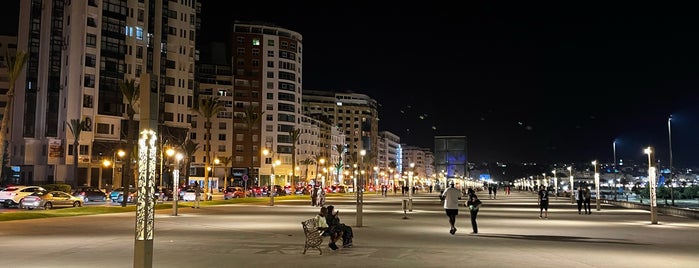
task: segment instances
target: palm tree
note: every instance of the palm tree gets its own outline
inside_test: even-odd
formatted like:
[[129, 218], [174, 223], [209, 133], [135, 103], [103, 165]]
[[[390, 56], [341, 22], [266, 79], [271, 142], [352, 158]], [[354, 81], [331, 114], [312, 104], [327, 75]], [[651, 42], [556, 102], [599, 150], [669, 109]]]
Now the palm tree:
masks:
[[220, 163], [223, 164], [224, 168], [224, 189], [227, 189], [228, 184], [227, 183], [228, 178], [227, 177], [229, 169], [229, 167], [233, 161], [234, 157], [232, 154], [230, 157], [220, 157], [219, 160]]
[[79, 143], [81, 133], [85, 125], [85, 121], [78, 119], [72, 119], [65, 123], [71, 132], [73, 136], [73, 170], [74, 182], [71, 186], [76, 187], [78, 182], [80, 181], [78, 178], [78, 172], [79, 170], [78, 165]]
[[[346, 150], [346, 148], [344, 144], [338, 144], [335, 146], [335, 150], [339, 152], [339, 157], [338, 162], [334, 165], [336, 173], [336, 178], [339, 179], [340, 177], [340, 173], [342, 172], [342, 168], [344, 167], [343, 155], [345, 154]], [[337, 182], [341, 184], [343, 183]]]
[[[246, 107], [245, 116], [246, 126], [251, 140], [250, 144], [253, 144], [253, 139], [252, 130], [260, 121], [264, 112], [263, 110], [259, 115], [255, 113], [254, 109], [251, 104]], [[257, 154], [259, 157], [259, 151], [257, 152], [251, 152], [250, 163], [248, 171], [249, 174], [250, 169], [252, 169], [254, 164], [252, 155]], [[251, 151], [253, 147], [251, 145]], [[259, 185], [259, 179], [258, 181], [258, 187]]]
[[[199, 148], [199, 144], [194, 142], [190, 139], [188, 137], [188, 140], [187, 138], [182, 146], [182, 148], [186, 157], [185, 160], [185, 176], [187, 183], [190, 175], [191, 160], [193, 155], [194, 155]], [[179, 180], [178, 183], [179, 185]]]
[[200, 115], [204, 117], [206, 121], [204, 126], [206, 130], [205, 141], [205, 156], [204, 179], [205, 189], [208, 188], [209, 193], [213, 193], [213, 187], [210, 187], [209, 182], [209, 171], [208, 169], [211, 165], [210, 149], [211, 131], [211, 118], [215, 116], [219, 113], [226, 110], [224, 104], [220, 100], [218, 96], [212, 96], [214, 97], [202, 98], [201, 97], [198, 109], [196, 110]]
[[2, 173], [5, 166], [5, 157], [6, 139], [5, 135], [8, 131], [8, 126], [12, 125], [11, 121], [12, 119], [11, 113], [13, 104], [15, 85], [16, 81], [23, 69], [28, 57], [27, 53], [23, 51], [17, 51], [17, 52], [14, 58], [9, 58], [9, 52], [6, 56], [8, 67], [8, 77], [9, 87], [7, 93], [7, 100], [3, 115], [2, 121], [0, 125], [0, 182], [3, 181]]
[[127, 193], [129, 193], [130, 179], [133, 174], [131, 165], [134, 158], [134, 147], [136, 136], [136, 130], [137, 126], [134, 117], [136, 112], [134, 108], [135, 104], [138, 102], [140, 95], [140, 86], [135, 84], [135, 79], [120, 81], [118, 85], [127, 103], [127, 117], [128, 115], [127, 135], [126, 139], [127, 143], [125, 150], [126, 161], [124, 165], [124, 170], [128, 171], [123, 174], [122, 186], [124, 189], [124, 197], [122, 203], [122, 207], [126, 207], [127, 201]]
[[[301, 161], [300, 164], [305, 165], [305, 180], [308, 180], [308, 166], [316, 163], [313, 158], [307, 157], [307, 158]], [[317, 174], [317, 171], [316, 172]]]
[[294, 181], [296, 176], [295, 172], [296, 164], [296, 146], [299, 141], [300, 133], [300, 129], [295, 128], [291, 131], [289, 131], [289, 133], [292, 143], [292, 176], [291, 181], [295, 189], [296, 185]]

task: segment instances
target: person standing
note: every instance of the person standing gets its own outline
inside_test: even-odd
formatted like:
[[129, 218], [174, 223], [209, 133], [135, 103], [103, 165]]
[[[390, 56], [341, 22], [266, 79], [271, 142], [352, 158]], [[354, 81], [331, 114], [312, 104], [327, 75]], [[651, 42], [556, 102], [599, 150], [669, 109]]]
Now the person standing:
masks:
[[326, 195], [325, 191], [322, 187], [318, 187], [316, 195], [317, 195], [317, 200], [316, 205], [320, 207], [324, 206], [325, 202], [325, 195]]
[[444, 198], [444, 208], [449, 221], [450, 227], [451, 227], [449, 233], [454, 235], [457, 230], [455, 227], [456, 221], [456, 217], [458, 214], [459, 206], [458, 202], [461, 196], [461, 192], [455, 188], [453, 180], [448, 188], [441, 194]]
[[538, 193], [538, 202], [540, 210], [540, 213], [539, 218], [542, 219], [542, 213], [547, 220], [548, 218], [548, 211], [549, 201], [548, 192], [545, 186], [540, 186], [540, 189]]
[[469, 209], [471, 218], [471, 223], [473, 231], [473, 235], [478, 233], [478, 228], [476, 218], [477, 220], [477, 215], [479, 211], [479, 209], [482, 203], [478, 198], [476, 194], [472, 194], [470, 195], [469, 196], [469, 200], [467, 201], [467, 205]]
[[587, 215], [591, 214], [590, 204], [591, 200], [591, 190], [587, 186], [584, 190], [584, 202], [583, 204], [585, 212]]
[[202, 190], [198, 182], [199, 181], [195, 181], [194, 188], [195, 193], [194, 206], [193, 204], [192, 208], [200, 208], [200, 201]]
[[575, 190], [575, 199], [577, 203], [577, 206], [578, 214], [581, 214], [582, 207], [583, 207], [584, 198], [584, 193], [585, 193], [581, 186], [579, 186], [577, 190], [576, 192]]
[[311, 206], [317, 206], [318, 196], [317, 192], [317, 188], [315, 184], [313, 184], [313, 187], [311, 189]]

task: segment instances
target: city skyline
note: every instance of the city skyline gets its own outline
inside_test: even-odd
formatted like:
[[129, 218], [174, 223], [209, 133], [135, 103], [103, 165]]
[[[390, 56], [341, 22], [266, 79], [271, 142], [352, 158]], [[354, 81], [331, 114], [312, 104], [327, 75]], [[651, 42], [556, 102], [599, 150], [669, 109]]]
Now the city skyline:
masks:
[[202, 40], [222, 40], [230, 20], [269, 22], [298, 32], [304, 36], [304, 88], [313, 90], [352, 91], [369, 95], [380, 103], [379, 128], [399, 135], [403, 144], [432, 148], [435, 135], [467, 135], [469, 161], [542, 162], [553, 163], [624, 160], [641, 161], [645, 159], [643, 148], [653, 146], [661, 163], [666, 163], [669, 157], [667, 120], [672, 113], [673, 164], [691, 166], [699, 164], [692, 154], [699, 145], [693, 138], [699, 130], [696, 126], [699, 114], [693, 104], [699, 97], [691, 92], [699, 83], [696, 63], [699, 58], [693, 49], [698, 43], [690, 14], [679, 14], [681, 7], [605, 5], [603, 9], [595, 6], [537, 5], [528, 4], [508, 5], [468, 3], [466, 8], [449, 10], [438, 4], [410, 5], [383, 7], [333, 3], [322, 5], [291, 3], [268, 7], [258, 3], [240, 3], [233, 9], [226, 9], [223, 3], [204, 1], [202, 5]]
[[[641, 161], [646, 157], [641, 150], [647, 146], [655, 146], [659, 161], [668, 162], [668, 118], [672, 114], [673, 161], [676, 166], [697, 166], [697, 158], [692, 155], [699, 147], [696, 139], [698, 114], [696, 108], [697, 64], [695, 18], [679, 13], [681, 7], [648, 6], [622, 10], [622, 6], [555, 6], [511, 5], [503, 7], [472, 2], [462, 10], [447, 10], [435, 4], [415, 6], [381, 7], [331, 3], [322, 6], [299, 3], [279, 3], [269, 7], [259, 3], [239, 3], [232, 9], [224, 7], [225, 1], [202, 1], [202, 31], [198, 34], [204, 41], [223, 41], [233, 20], [270, 22], [297, 32], [304, 36], [304, 88], [311, 90], [351, 91], [368, 95], [379, 102], [379, 129], [395, 133], [408, 145], [431, 148], [436, 135], [467, 135], [469, 161], [541, 162], [556, 163], [592, 161], [611, 162], [612, 158]], [[5, 21], [18, 12], [8, 8], [4, 17]], [[617, 140], [614, 155], [612, 143]]]

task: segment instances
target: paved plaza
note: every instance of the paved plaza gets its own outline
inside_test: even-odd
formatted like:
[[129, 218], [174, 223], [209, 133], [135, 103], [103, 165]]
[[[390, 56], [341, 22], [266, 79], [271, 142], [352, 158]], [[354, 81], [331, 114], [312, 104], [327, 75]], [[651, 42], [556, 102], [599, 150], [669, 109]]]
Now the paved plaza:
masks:
[[[303, 256], [304, 238], [301, 221], [313, 217], [319, 209], [310, 205], [310, 201], [276, 201], [273, 207], [265, 203], [205, 206], [200, 209], [180, 208], [178, 216], [171, 216], [172, 210], [157, 210], [156, 217], [152, 267], [439, 267], [698, 267], [699, 260], [699, 220], [660, 215], [658, 224], [651, 224], [649, 211], [620, 208], [605, 204], [597, 211], [593, 200], [591, 215], [579, 215], [575, 206], [566, 198], [552, 199], [548, 219], [539, 219], [535, 193], [515, 192], [508, 196], [499, 192], [497, 200], [488, 199], [487, 193], [480, 192], [484, 204], [478, 216], [479, 234], [471, 234], [469, 214], [463, 206], [457, 219], [458, 230], [454, 236], [449, 234], [449, 223], [436, 193], [419, 193], [414, 198], [414, 210], [405, 214], [401, 208], [401, 200], [408, 197], [390, 194], [385, 198], [370, 193], [365, 195], [362, 227], [356, 225], [355, 200], [353, 196], [329, 197], [327, 202], [340, 210], [340, 219], [355, 229], [354, 247], [333, 251], [324, 244], [322, 256], [316, 249], [311, 249]], [[5, 267], [133, 267], [135, 213], [115, 214], [0, 222], [0, 258]]]

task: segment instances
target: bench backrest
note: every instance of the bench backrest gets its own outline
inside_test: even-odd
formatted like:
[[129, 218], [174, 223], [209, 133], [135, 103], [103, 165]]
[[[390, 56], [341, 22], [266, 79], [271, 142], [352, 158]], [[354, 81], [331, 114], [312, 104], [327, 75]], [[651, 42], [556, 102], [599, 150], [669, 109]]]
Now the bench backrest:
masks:
[[318, 233], [317, 227], [317, 223], [315, 219], [316, 218], [312, 218], [302, 222], [303, 228], [305, 233], [308, 234], [314, 232]]

